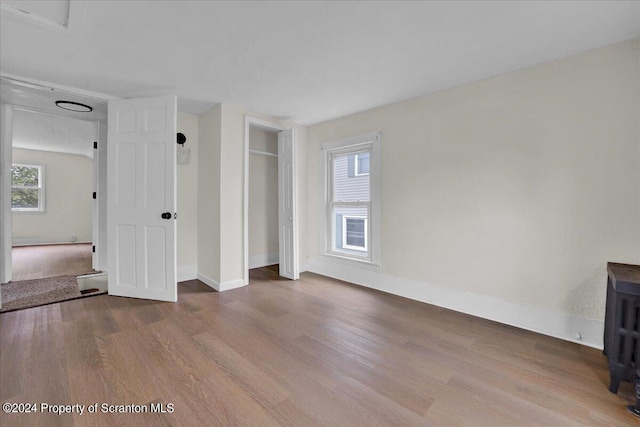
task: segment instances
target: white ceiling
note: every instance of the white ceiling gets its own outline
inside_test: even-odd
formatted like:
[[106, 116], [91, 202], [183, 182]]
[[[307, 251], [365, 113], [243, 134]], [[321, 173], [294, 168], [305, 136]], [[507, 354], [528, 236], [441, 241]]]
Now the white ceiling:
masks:
[[0, 72], [122, 97], [147, 96], [176, 93], [182, 111], [200, 114], [217, 103], [231, 103], [253, 111], [306, 125], [470, 82], [640, 36], [640, 2], [593, 1], [391, 2], [207, 2], [185, 1], [71, 1], [67, 29], [32, 23], [3, 9], [0, 25]]
[[80, 155], [93, 158], [93, 142], [95, 138], [95, 122], [48, 114], [25, 111], [16, 108], [13, 118], [13, 137], [12, 144], [14, 148], [19, 148]]

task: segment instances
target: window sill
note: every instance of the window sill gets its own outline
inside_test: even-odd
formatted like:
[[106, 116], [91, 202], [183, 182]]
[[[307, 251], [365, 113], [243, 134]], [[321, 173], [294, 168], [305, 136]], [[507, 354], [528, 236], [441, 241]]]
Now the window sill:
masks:
[[46, 214], [46, 210], [30, 211], [16, 210], [12, 210], [12, 214], [27, 215], [42, 215]]
[[353, 267], [365, 269], [371, 271], [380, 271], [381, 267], [380, 263], [364, 259], [358, 259], [353, 257], [343, 256], [339, 254], [331, 253], [325, 253], [321, 255], [331, 261], [339, 264], [346, 265]]

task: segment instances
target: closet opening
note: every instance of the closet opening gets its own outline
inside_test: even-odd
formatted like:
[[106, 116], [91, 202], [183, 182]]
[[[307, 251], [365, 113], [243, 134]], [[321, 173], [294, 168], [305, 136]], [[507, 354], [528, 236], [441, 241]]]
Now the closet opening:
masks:
[[245, 285], [249, 284], [249, 271], [261, 268], [263, 273], [295, 280], [299, 279], [299, 261], [298, 246], [296, 132], [294, 128], [286, 128], [278, 124], [257, 118], [245, 116], [244, 202], [243, 207], [244, 225], [243, 229], [244, 239], [244, 279]]
[[249, 126], [249, 147], [248, 214], [248, 268], [252, 270], [257, 268], [266, 267], [277, 275], [279, 270], [278, 198], [278, 132], [254, 126]]

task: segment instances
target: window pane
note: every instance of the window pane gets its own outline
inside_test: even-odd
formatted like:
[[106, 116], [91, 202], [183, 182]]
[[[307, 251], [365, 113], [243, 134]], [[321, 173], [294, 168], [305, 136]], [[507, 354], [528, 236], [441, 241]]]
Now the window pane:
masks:
[[368, 256], [368, 252], [366, 242], [368, 231], [368, 206], [334, 206], [332, 216], [332, 250], [336, 252], [364, 257]]
[[366, 153], [362, 153], [358, 154], [358, 167], [357, 174], [368, 174], [370, 171], [370, 157], [368, 152]]
[[357, 175], [355, 169], [356, 163], [355, 159], [357, 154], [347, 154], [333, 157], [333, 201], [370, 201], [370, 184], [369, 175]]
[[39, 209], [39, 189], [12, 189], [12, 209]]
[[12, 185], [17, 186], [38, 187], [39, 175], [39, 168], [20, 166], [12, 166], [11, 173], [12, 171]]
[[365, 248], [366, 244], [365, 239], [365, 220], [358, 218], [345, 218], [344, 224], [346, 227], [346, 244], [350, 246], [355, 246]]

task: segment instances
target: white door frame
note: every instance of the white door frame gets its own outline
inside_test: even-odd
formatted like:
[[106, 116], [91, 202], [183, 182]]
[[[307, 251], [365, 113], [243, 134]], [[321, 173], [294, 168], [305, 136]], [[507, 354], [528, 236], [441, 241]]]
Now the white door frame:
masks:
[[11, 253], [12, 241], [11, 188], [11, 177], [10, 173], [12, 161], [13, 107], [0, 103], [0, 209], [0, 283], [6, 283], [12, 280], [12, 273], [11, 271], [12, 263]]
[[[0, 210], [0, 273], [0, 283], [5, 283], [12, 280], [12, 262], [11, 257], [12, 237], [11, 186], [10, 172], [12, 160], [13, 110], [20, 109], [28, 111], [43, 112], [33, 109], [2, 103], [0, 107]], [[84, 90], [76, 89], [41, 81], [8, 74], [0, 74], [1, 79], [17, 82], [31, 87], [35, 86], [80, 97], [90, 98], [103, 102], [118, 98], [112, 96]], [[98, 190], [106, 188], [106, 175], [99, 174], [97, 183], [93, 182]], [[99, 229], [99, 236], [100, 246], [104, 250], [106, 239], [105, 230]], [[96, 208], [100, 210], [98, 216], [106, 214], [106, 204], [98, 202]], [[105, 142], [98, 130], [96, 137], [100, 148]], [[107, 265], [99, 262], [97, 267], [104, 271]], [[102, 121], [90, 120], [97, 123], [97, 129], [99, 129]], [[104, 260], [106, 256], [106, 250], [104, 254], [100, 254], [99, 259]], [[98, 199], [102, 195], [98, 191]], [[101, 157], [106, 161], [106, 156]], [[47, 114], [55, 114], [48, 111]], [[103, 159], [99, 163], [104, 164]], [[96, 246], [96, 251], [100, 250]]]
[[[244, 145], [244, 166], [243, 189], [244, 202], [243, 203], [243, 255], [243, 277], [245, 286], [249, 283], [249, 232], [248, 228], [249, 218], [249, 156], [250, 128], [252, 127], [275, 132], [280, 132], [286, 129], [284, 126], [265, 120], [249, 116], [245, 116]], [[297, 204], [297, 198], [294, 194], [295, 202]], [[297, 166], [294, 163], [294, 168]]]

